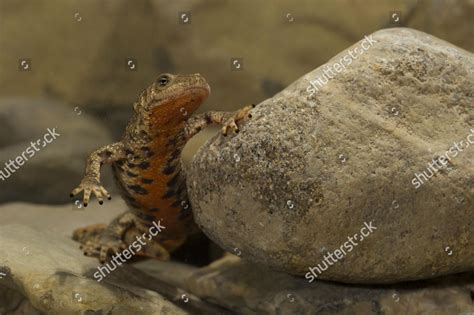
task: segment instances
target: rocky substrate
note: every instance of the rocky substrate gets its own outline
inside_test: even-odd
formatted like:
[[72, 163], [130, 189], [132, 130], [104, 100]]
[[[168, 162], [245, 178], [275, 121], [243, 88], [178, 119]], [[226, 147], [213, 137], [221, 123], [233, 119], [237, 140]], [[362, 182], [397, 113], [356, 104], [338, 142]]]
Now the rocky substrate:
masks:
[[[309, 285], [305, 279], [274, 271], [230, 255], [202, 269], [174, 262], [143, 261], [132, 266], [124, 266], [114, 271], [101, 282], [97, 282], [92, 276], [99, 264], [95, 259], [84, 257], [74, 242], [57, 232], [43, 232], [21, 225], [0, 226], [0, 270], [3, 274], [0, 279], [0, 314], [9, 314], [150, 314], [343, 314], [426, 314], [435, 312], [440, 315], [469, 313], [473, 311], [474, 278], [472, 274], [465, 274], [428, 281], [386, 286], [365, 286], [347, 285], [321, 281]], [[52, 215], [51, 221], [58, 220]]]

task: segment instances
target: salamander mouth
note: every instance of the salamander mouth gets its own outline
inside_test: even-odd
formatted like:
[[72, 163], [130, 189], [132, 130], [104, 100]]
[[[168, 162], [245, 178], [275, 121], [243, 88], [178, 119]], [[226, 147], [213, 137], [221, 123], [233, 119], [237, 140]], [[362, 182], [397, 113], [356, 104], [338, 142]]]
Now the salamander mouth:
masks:
[[201, 104], [210, 94], [210, 90], [209, 86], [200, 86], [196, 87], [191, 87], [184, 90], [179, 93], [170, 96], [160, 102], [162, 106], [169, 106], [175, 108], [184, 108], [188, 110], [193, 110]]
[[206, 86], [192, 87], [188, 88], [181, 93], [180, 92], [181, 96], [187, 95], [188, 94], [197, 95], [203, 98], [203, 99], [207, 98], [210, 94], [210, 88], [208, 85]]
[[170, 94], [160, 100], [156, 100], [153, 107], [151, 109], [151, 115], [153, 118], [151, 124], [154, 126], [160, 126], [161, 129], [164, 126], [177, 125], [188, 119], [200, 106], [209, 95], [210, 94], [210, 90], [208, 86], [199, 84], [200, 85], [195, 85]]

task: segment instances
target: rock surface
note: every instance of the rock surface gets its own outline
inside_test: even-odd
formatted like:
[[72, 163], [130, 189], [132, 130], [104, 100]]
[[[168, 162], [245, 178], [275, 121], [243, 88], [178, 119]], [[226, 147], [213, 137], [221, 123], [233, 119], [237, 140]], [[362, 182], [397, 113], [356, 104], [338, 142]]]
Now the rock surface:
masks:
[[[5, 225], [10, 225], [14, 224], [28, 226], [34, 229], [46, 231], [65, 238], [71, 238], [73, 230], [94, 224], [108, 223], [121, 213], [127, 209], [127, 205], [119, 198], [113, 198], [113, 200], [105, 202], [102, 206], [95, 202], [90, 203], [87, 208], [79, 207], [74, 203], [66, 205], [41, 205], [18, 202], [4, 204], [0, 206], [0, 230]], [[78, 248], [78, 243], [75, 248]]]
[[[78, 249], [76, 243], [53, 234], [41, 233], [35, 230], [18, 225], [10, 225], [1, 227], [0, 234], [0, 271], [7, 275], [0, 280], [0, 288], [8, 287], [10, 296], [15, 292], [23, 294], [35, 309], [47, 314], [112, 314], [189, 314], [158, 294], [145, 288], [153, 280], [126, 266], [115, 270], [99, 283], [91, 276], [97, 269], [98, 265], [96, 259], [84, 257]], [[10, 300], [2, 300], [0, 304], [2, 314], [9, 310], [4, 308], [12, 305]], [[8, 294], [1, 288], [0, 298], [8, 298]]]
[[230, 309], [236, 310], [238, 314], [316, 314], [320, 315], [337, 314], [391, 315], [406, 314], [467, 315], [474, 311], [474, 304], [472, 297], [474, 290], [474, 274], [465, 274], [447, 277], [434, 280], [386, 286], [363, 286], [347, 285], [321, 281], [309, 284], [303, 279], [282, 273], [270, 270], [266, 267], [253, 264], [237, 258], [227, 257], [195, 272], [185, 283], [186, 289], [202, 298], [214, 301]]
[[[231, 139], [216, 136], [198, 152], [189, 171], [188, 184], [196, 220], [208, 236], [230, 252], [239, 251], [244, 258], [295, 274], [304, 275], [310, 280], [309, 267], [321, 266], [322, 272], [314, 272], [318, 278], [357, 283], [384, 283], [427, 278], [474, 269], [474, 180], [473, 147], [465, 147], [446, 167], [440, 168], [417, 189], [412, 182], [414, 175], [427, 171], [428, 164], [462, 140], [466, 143], [474, 122], [474, 59], [472, 54], [427, 34], [409, 29], [387, 29], [372, 34], [376, 43], [330, 80], [311, 97], [308, 91], [309, 81], [322, 77], [326, 64], [302, 77], [280, 93], [258, 105], [253, 112], [253, 118]], [[349, 53], [344, 51], [326, 63], [331, 66]], [[377, 228], [362, 240], [360, 233], [367, 234], [364, 222]], [[345, 255], [335, 253], [335, 249], [346, 249]], [[352, 248], [345, 246], [353, 235]], [[337, 256], [329, 260], [329, 254]]]
[[[214, 314], [219, 315], [242, 314], [395, 314], [467, 314], [474, 311], [472, 297], [474, 289], [474, 279], [472, 274], [463, 274], [435, 280], [387, 286], [353, 286], [320, 281], [309, 284], [303, 279], [257, 265], [230, 255], [204, 268], [198, 268], [182, 263], [147, 260], [117, 269], [98, 284], [92, 276], [98, 266], [97, 260], [83, 256], [76, 243], [67, 239], [67, 231], [90, 222], [101, 222], [114, 214], [112, 208], [120, 209], [121, 202], [115, 201], [104, 208], [68, 213], [69, 207], [53, 207], [49, 211], [46, 207], [18, 203], [1, 206], [0, 211], [0, 271], [6, 275], [0, 275], [0, 313], [8, 315], [73, 314], [120, 314], [158, 315], [175, 314]], [[35, 222], [34, 229], [20, 225], [7, 225], [14, 222], [13, 212], [21, 213], [22, 208], [26, 215], [17, 218], [17, 222], [27, 225], [26, 217]], [[91, 218], [91, 212], [106, 212], [100, 218]], [[57, 222], [71, 222], [62, 226]], [[38, 232], [38, 228], [49, 232]], [[56, 226], [47, 222], [55, 222]]]
[[[91, 203], [89, 207], [77, 209], [75, 205], [39, 205], [23, 203], [11, 203], [0, 206], [0, 231], [5, 231], [5, 238], [0, 232], [0, 272], [6, 272], [6, 276], [0, 275], [0, 314], [13, 315], [39, 314], [39, 310], [50, 309], [47, 314], [58, 314], [63, 309], [56, 304], [36, 309], [32, 304], [36, 306], [38, 297], [34, 294], [27, 296], [19, 288], [20, 284], [27, 287], [49, 280], [48, 284], [56, 290], [71, 290], [70, 286], [78, 287], [87, 286], [95, 281], [93, 277], [94, 269], [98, 267], [97, 259], [83, 257], [78, 243], [71, 241], [72, 230], [92, 224], [107, 223], [126, 209], [125, 203], [119, 198], [115, 198], [101, 206], [97, 203]], [[214, 305], [202, 301], [193, 295], [182, 290], [178, 285], [181, 279], [188, 276], [198, 268], [191, 265], [184, 265], [174, 261], [162, 262], [149, 260], [129, 264], [139, 266], [146, 264], [145, 270], [162, 270], [166, 274], [164, 283], [144, 274], [131, 266], [126, 266], [114, 271], [101, 282], [102, 287], [92, 286], [90, 290], [86, 290], [87, 294], [97, 294], [102, 300], [95, 301], [105, 310], [110, 307], [108, 293], [115, 294], [115, 289], [109, 290], [109, 285], [116, 286], [118, 290], [129, 290], [131, 285], [140, 289], [159, 292], [165, 299], [192, 314], [220, 314], [227, 311]], [[160, 307], [156, 308], [156, 300], [139, 299], [142, 305], [130, 312], [140, 314], [174, 314], [171, 310], [167, 313], [166, 306], [160, 313]], [[72, 284], [65, 285], [52, 281], [56, 277], [51, 274], [51, 268], [55, 268], [68, 274], [72, 273], [79, 278], [69, 275]], [[7, 262], [2, 250], [9, 250], [11, 246], [20, 246], [20, 251], [12, 254]], [[12, 283], [10, 275], [21, 277], [29, 273], [33, 268], [37, 274], [29, 278], [22, 278], [17, 282]], [[65, 303], [70, 306], [70, 296], [64, 295], [57, 297], [59, 303]], [[50, 267], [34, 268], [34, 264], [46, 264]], [[84, 301], [85, 307], [91, 306], [92, 301]], [[75, 265], [69, 266], [70, 259], [76, 260]], [[125, 293], [124, 303], [128, 306], [128, 297]], [[37, 231], [48, 231], [46, 235]], [[199, 251], [191, 248], [190, 253]], [[83, 274], [78, 270], [87, 270]], [[15, 268], [19, 264], [23, 264], [19, 268]], [[29, 281], [36, 281], [32, 285]], [[71, 311], [77, 309], [72, 306]]]

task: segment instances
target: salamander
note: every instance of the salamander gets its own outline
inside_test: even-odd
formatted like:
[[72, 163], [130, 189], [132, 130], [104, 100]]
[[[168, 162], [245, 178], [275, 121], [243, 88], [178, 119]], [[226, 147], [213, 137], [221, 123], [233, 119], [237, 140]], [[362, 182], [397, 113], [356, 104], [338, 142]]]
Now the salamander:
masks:
[[100, 183], [100, 172], [102, 165], [110, 164], [121, 195], [129, 208], [107, 225], [94, 225], [78, 229], [73, 234], [73, 238], [80, 242], [85, 255], [98, 257], [103, 264], [113, 254], [129, 246], [137, 236], [147, 232], [153, 222], [160, 220], [165, 228], [147, 245], [143, 255], [162, 260], [169, 259], [170, 253], [179, 248], [187, 238], [198, 230], [193, 218], [192, 210], [186, 193], [186, 179], [181, 159], [181, 152], [187, 141], [205, 127], [211, 124], [223, 124], [221, 133], [225, 136], [231, 132], [238, 132], [242, 122], [251, 117], [250, 111], [256, 105], [250, 105], [234, 112], [213, 111], [191, 116], [210, 94], [210, 86], [200, 74], [181, 75], [163, 74], [144, 90], [133, 105], [134, 112], [120, 141], [101, 147], [89, 155], [86, 163], [85, 174], [79, 186], [71, 192], [71, 198], [83, 192], [83, 205], [87, 207], [92, 194], [97, 197], [99, 204], [103, 204], [105, 198], [111, 200], [111, 195]]

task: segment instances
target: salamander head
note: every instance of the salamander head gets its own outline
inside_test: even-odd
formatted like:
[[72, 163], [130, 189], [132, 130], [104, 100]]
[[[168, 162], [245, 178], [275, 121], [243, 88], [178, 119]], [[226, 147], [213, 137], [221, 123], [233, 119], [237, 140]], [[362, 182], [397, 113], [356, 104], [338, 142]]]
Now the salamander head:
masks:
[[152, 121], [154, 125], [159, 125], [178, 124], [183, 121], [188, 119], [191, 115], [202, 103], [210, 95], [210, 87], [204, 78], [199, 74], [182, 75], [162, 74], [148, 88], [143, 91], [138, 100], [134, 105], [134, 109], [137, 115], [143, 117], [148, 116]]

